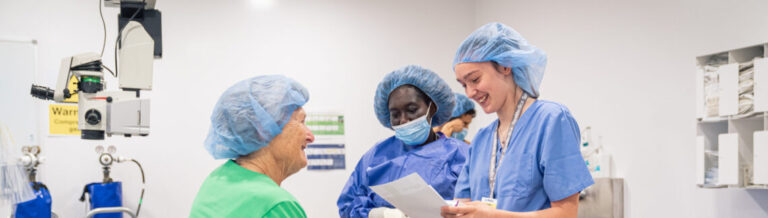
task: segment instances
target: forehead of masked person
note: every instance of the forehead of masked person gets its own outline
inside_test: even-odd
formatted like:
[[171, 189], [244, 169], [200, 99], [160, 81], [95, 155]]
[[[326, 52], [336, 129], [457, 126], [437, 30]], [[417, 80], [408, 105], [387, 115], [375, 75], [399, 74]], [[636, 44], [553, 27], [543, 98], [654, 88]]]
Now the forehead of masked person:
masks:
[[423, 91], [412, 85], [404, 85], [397, 88], [390, 93], [388, 104], [390, 115], [390, 122], [392, 126], [401, 125], [424, 116], [429, 110], [429, 115], [426, 117], [430, 118], [436, 113], [436, 106], [428, 96]]

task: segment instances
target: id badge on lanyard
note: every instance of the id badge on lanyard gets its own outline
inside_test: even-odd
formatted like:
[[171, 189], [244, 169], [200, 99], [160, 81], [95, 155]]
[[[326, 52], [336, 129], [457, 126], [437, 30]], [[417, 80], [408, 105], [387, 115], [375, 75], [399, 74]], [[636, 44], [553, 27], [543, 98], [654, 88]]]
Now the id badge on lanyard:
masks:
[[494, 197], [494, 192], [497, 176], [498, 169], [503, 162], [504, 156], [511, 142], [512, 131], [516, 123], [520, 117], [522, 113], [522, 109], [528, 97], [526, 93], [523, 93], [516, 108], [516, 112], [510, 125], [508, 131], [506, 141], [506, 146], [502, 146], [501, 152], [500, 156], [498, 160], [498, 166], [496, 166], [496, 153], [499, 149], [500, 143], [497, 142], [498, 138], [498, 128], [500, 127], [500, 123], [498, 123], [497, 131], [494, 132], [493, 143], [493, 149], [491, 154], [489, 172], [489, 197], [484, 197], [480, 200], [485, 203], [494, 208], [497, 206], [497, 201]]
[[481, 201], [489, 206], [494, 207], [492, 208], [497, 208], [497, 200], [489, 197], [482, 197]]

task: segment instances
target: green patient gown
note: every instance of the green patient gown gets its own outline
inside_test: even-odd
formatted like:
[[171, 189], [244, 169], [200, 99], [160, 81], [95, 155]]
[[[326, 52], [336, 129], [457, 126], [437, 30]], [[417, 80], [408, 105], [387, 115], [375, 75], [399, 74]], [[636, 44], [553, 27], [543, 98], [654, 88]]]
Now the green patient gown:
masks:
[[192, 206], [190, 217], [194, 218], [211, 217], [278, 217], [305, 218], [306, 214], [295, 198], [289, 193], [278, 185], [266, 175], [246, 169], [229, 160], [210, 174], [204, 182], [197, 195]]

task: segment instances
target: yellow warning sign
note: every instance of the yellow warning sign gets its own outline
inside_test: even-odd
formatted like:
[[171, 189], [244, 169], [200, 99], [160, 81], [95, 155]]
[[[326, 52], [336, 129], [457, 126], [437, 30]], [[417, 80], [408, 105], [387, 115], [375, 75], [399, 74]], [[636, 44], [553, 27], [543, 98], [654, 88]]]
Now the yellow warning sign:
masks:
[[68, 84], [67, 87], [69, 91], [70, 89], [70, 93], [72, 93], [70, 98], [65, 99], [64, 102], [77, 103], [78, 101], [78, 94], [72, 91], [77, 90], [77, 78], [73, 75], [70, 79]]
[[78, 105], [60, 104], [49, 104], [49, 134], [54, 135], [80, 135], [80, 132], [78, 128]]

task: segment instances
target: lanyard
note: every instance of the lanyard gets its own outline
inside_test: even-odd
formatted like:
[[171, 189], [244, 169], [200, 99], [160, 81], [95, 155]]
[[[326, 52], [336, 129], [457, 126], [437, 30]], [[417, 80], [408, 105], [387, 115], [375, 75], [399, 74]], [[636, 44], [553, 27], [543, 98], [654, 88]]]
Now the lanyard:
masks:
[[497, 143], [498, 137], [498, 132], [500, 125], [500, 121], [497, 125], [497, 131], [494, 131], [493, 144], [493, 148], [492, 155], [490, 159], [489, 175], [490, 199], [493, 199], [496, 179], [497, 173], [499, 167], [502, 163], [504, 156], [511, 142], [512, 131], [516, 123], [520, 117], [522, 113], [522, 109], [528, 97], [526, 93], [523, 93], [516, 108], [516, 112], [510, 125], [508, 131], [507, 135], [506, 142], [502, 147], [501, 156], [498, 161], [499, 162], [499, 166], [496, 166], [496, 153], [498, 149], [499, 144]]

